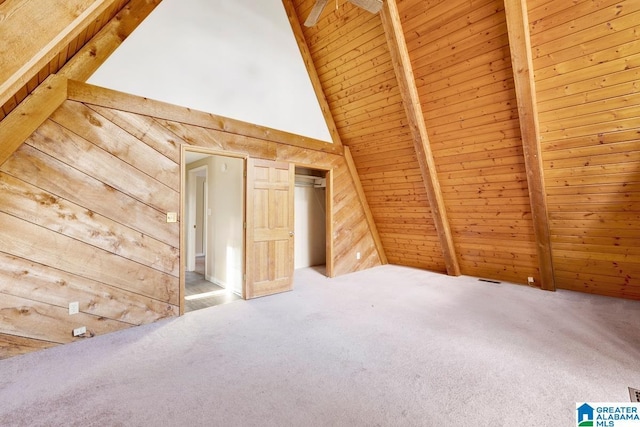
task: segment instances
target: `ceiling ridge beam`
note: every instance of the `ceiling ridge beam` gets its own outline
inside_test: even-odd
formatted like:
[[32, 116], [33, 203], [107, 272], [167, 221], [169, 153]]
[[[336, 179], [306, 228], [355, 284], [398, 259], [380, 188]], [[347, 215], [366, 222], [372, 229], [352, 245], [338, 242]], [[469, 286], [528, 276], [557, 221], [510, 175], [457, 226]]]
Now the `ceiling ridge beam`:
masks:
[[95, 72], [122, 43], [163, 0], [130, 0], [104, 27], [81, 48], [63, 67], [57, 74], [64, 76], [69, 79], [83, 82], [89, 79]]
[[382, 21], [404, 106], [422, 176], [442, 250], [446, 268], [448, 275], [457, 276], [461, 274], [452, 234], [430, 144], [423, 113], [398, 10], [396, 0], [386, 0], [381, 13]]
[[551, 244], [548, 214], [540, 140], [539, 124], [533, 64], [532, 59], [527, 6], [526, 0], [504, 0], [510, 50], [517, 102], [519, 119], [529, 194], [540, 274], [540, 288], [550, 290], [556, 290]]
[[292, 0], [282, 0], [288, 19], [310, 79], [333, 143], [339, 146], [343, 145], [329, 105], [325, 95], [310, 52]]

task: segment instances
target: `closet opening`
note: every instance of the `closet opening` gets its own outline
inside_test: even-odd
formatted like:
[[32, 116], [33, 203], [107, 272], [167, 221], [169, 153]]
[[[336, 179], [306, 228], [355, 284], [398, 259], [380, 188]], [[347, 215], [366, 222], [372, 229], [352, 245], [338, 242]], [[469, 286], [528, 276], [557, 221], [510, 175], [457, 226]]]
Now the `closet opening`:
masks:
[[328, 277], [332, 277], [331, 238], [331, 186], [330, 171], [315, 169], [303, 166], [295, 166], [295, 247], [294, 268], [297, 269], [310, 267], [318, 270]]

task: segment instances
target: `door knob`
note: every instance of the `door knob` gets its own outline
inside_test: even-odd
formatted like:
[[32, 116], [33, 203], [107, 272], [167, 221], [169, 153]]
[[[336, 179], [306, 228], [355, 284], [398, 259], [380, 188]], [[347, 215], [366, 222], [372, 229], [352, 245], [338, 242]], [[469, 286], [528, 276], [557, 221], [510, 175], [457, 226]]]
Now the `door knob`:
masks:
[[294, 236], [294, 232], [292, 231], [290, 231], [289, 234], [290, 237], [293, 237]]

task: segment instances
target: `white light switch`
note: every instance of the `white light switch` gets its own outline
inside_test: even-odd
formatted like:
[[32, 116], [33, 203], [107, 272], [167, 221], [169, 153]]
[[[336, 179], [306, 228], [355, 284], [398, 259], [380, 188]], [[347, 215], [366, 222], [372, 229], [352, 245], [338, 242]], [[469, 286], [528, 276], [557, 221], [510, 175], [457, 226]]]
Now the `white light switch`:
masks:
[[79, 302], [70, 302], [69, 305], [69, 315], [71, 315], [79, 313]]
[[167, 220], [166, 218], [167, 223], [173, 223], [177, 222], [177, 213], [175, 212], [167, 212], [166, 216]]

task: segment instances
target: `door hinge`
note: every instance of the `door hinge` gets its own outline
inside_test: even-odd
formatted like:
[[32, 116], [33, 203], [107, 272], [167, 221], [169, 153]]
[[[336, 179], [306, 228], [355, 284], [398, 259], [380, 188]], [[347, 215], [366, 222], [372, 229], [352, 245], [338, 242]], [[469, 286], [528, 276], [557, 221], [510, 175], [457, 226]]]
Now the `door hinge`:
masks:
[[246, 282], [246, 274], [243, 274], [243, 281]]
[[243, 224], [244, 229], [247, 229], [247, 224], [245, 221]]

